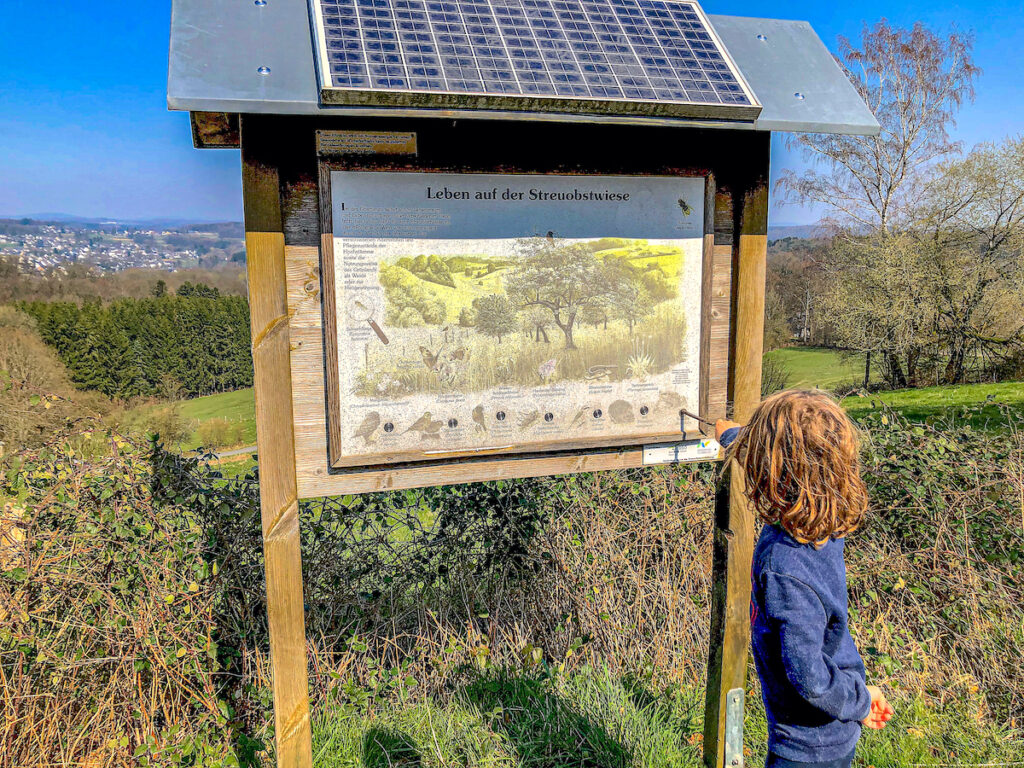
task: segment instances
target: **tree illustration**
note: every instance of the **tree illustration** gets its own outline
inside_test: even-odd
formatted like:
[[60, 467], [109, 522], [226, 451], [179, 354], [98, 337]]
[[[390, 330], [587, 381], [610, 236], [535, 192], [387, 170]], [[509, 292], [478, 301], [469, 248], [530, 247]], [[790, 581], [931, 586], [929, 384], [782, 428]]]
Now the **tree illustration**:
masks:
[[565, 349], [576, 349], [573, 337], [578, 315], [588, 307], [601, 302], [608, 292], [606, 275], [602, 263], [585, 244], [559, 245], [545, 241], [539, 242], [530, 241], [526, 244], [527, 254], [519, 266], [507, 280], [508, 294], [520, 309], [543, 307], [550, 313], [555, 324], [565, 335]]
[[547, 328], [552, 324], [552, 320], [550, 312], [543, 307], [538, 306], [526, 309], [521, 315], [521, 326], [527, 337], [537, 343], [550, 343], [550, 339], [547, 332]]
[[615, 282], [613, 291], [609, 297], [609, 304], [614, 315], [626, 321], [630, 335], [632, 335], [635, 324], [650, 315], [654, 307], [654, 301], [649, 291], [637, 281], [626, 279]]
[[584, 308], [580, 315], [580, 320], [597, 328], [603, 325], [604, 330], [607, 330], [609, 318], [609, 309], [604, 302], [590, 305]]
[[475, 315], [475, 325], [478, 331], [497, 338], [500, 345], [503, 336], [513, 333], [518, 327], [517, 309], [514, 303], [506, 296], [498, 294], [492, 294], [474, 299], [472, 305]]

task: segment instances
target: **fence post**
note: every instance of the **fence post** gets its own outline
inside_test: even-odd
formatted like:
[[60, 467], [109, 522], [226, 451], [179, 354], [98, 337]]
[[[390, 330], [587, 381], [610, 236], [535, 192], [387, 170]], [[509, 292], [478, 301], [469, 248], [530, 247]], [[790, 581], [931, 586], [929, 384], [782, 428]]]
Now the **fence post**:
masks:
[[[753, 514], [744, 492], [744, 476], [734, 461], [726, 470], [716, 495], [711, 606], [711, 621], [704, 731], [704, 760], [708, 768], [739, 768], [735, 765], [724, 766], [727, 697], [730, 689], [745, 689], [749, 639], [750, 572], [753, 550]], [[734, 250], [733, 307], [734, 327], [730, 376], [734, 420], [744, 423], [749, 419], [760, 400], [767, 242], [768, 174], [769, 150], [766, 140], [762, 149], [755, 145], [756, 170], [750, 174], [750, 181], [739, 193], [738, 247]]]
[[289, 334], [285, 266], [285, 250], [278, 167], [266, 149], [266, 137], [244, 116], [241, 125], [241, 143], [247, 272], [252, 335], [261, 510], [274, 701], [276, 758], [278, 768], [312, 768], [310, 715], [293, 424]]

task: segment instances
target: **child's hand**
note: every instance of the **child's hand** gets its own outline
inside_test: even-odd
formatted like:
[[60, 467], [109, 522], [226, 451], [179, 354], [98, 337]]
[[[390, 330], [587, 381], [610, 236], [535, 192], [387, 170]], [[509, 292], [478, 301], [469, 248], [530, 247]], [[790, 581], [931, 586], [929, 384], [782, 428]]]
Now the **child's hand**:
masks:
[[724, 432], [729, 429], [742, 426], [741, 424], [727, 419], [718, 419], [715, 424], [715, 434], [716, 440], [720, 441]]
[[881, 689], [875, 686], [866, 686], [871, 698], [871, 706], [869, 714], [862, 722], [865, 727], [877, 730], [884, 728], [887, 722], [891, 719], [894, 714], [894, 710], [887, 700]]

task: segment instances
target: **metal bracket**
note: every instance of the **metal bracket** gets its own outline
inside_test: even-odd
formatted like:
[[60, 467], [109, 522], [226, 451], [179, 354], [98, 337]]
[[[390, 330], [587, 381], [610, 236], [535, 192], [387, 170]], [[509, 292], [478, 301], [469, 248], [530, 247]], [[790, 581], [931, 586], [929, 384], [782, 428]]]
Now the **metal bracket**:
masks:
[[724, 760], [725, 768], [743, 768], [744, 764], [743, 745], [743, 718], [744, 690], [740, 688], [729, 690], [726, 700], [725, 735], [725, 743]]

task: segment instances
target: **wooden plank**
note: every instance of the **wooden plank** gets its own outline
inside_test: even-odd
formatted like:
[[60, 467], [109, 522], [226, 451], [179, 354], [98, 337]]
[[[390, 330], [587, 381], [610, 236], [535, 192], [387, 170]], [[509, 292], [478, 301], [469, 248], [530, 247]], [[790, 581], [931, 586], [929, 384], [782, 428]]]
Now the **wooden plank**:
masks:
[[734, 395], [734, 419], [742, 423], [748, 420], [760, 401], [763, 346], [767, 240], [768, 187], [766, 179], [760, 177], [758, 182], [745, 192], [741, 216], [736, 281], [735, 325], [737, 329], [734, 364], [735, 370], [733, 385]]
[[190, 113], [190, 120], [194, 147], [198, 149], [211, 148], [239, 148], [239, 115], [231, 113], [196, 111]]
[[[745, 689], [750, 627], [749, 621], [750, 577], [753, 550], [754, 512], [745, 493], [744, 475], [737, 462], [733, 460], [716, 496], [715, 526], [713, 544], [713, 582], [704, 742], [705, 764], [711, 768], [722, 768], [724, 761], [725, 712], [728, 692], [735, 688]], [[751, 169], [744, 184], [735, 187], [742, 196], [739, 200], [738, 237], [733, 250], [733, 334], [730, 390], [733, 394], [733, 414], [736, 421], [747, 422], [760, 400], [765, 280], [769, 150], [766, 138], [754, 143], [748, 160]]]
[[713, 173], [706, 177], [704, 208], [704, 230], [702, 264], [700, 358], [699, 368], [700, 382], [700, 400], [698, 408], [700, 416], [710, 419], [709, 412], [712, 346], [711, 341], [712, 294], [714, 273], [714, 238], [715, 196], [716, 188]]
[[710, 635], [704, 730], [704, 763], [709, 768], [724, 768], [726, 693], [735, 688], [745, 689], [747, 658], [750, 635], [749, 619], [750, 573], [753, 550], [753, 517], [744, 501], [744, 474], [734, 460], [723, 476], [715, 499], [715, 524], [712, 547], [712, 581]]
[[730, 346], [732, 326], [732, 292], [734, 225], [734, 208], [732, 194], [728, 187], [717, 183], [714, 198], [711, 298], [708, 318], [709, 338], [708, 399], [706, 417], [712, 420], [727, 417], [728, 387], [731, 361], [730, 356]]
[[285, 270], [285, 247], [277, 167], [262, 143], [264, 137], [256, 131], [243, 139], [243, 188], [256, 407], [257, 443], [260, 462], [260, 497], [273, 679], [276, 751], [278, 768], [312, 768], [312, 758], [308, 685], [291, 383], [289, 322]]

